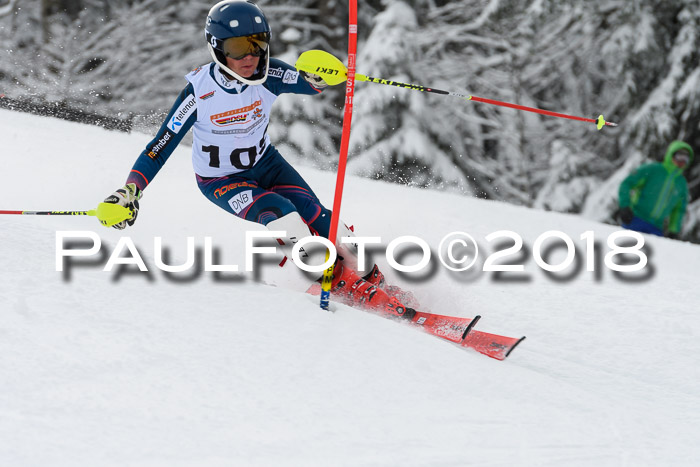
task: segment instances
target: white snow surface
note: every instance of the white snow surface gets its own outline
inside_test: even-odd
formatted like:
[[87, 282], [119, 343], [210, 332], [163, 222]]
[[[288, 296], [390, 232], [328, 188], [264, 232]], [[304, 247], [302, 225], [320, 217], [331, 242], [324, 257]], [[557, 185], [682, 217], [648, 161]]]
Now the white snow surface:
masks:
[[[335, 312], [320, 311], [316, 299], [299, 291], [259, 284], [231, 273], [164, 273], [154, 267], [153, 238], [160, 235], [173, 253], [172, 264], [184, 260], [186, 236], [194, 236], [199, 246], [207, 235], [221, 251], [220, 264], [243, 264], [244, 232], [261, 228], [228, 215], [200, 195], [191, 170], [189, 148], [180, 147], [144, 194], [137, 224], [122, 232], [102, 227], [93, 217], [0, 216], [0, 465], [15, 466], [691, 466], [700, 460], [700, 290], [697, 283], [700, 246], [645, 236], [650, 253], [647, 279], [631, 283], [615, 276], [598, 261], [595, 272], [574, 271], [567, 280], [553, 280], [541, 272], [531, 254], [537, 237], [550, 229], [566, 232], [579, 248], [576, 258], [586, 259], [581, 233], [592, 230], [605, 255], [607, 237], [618, 229], [578, 217], [351, 177], [347, 179], [342, 216], [361, 235], [382, 237], [384, 244], [405, 234], [421, 237], [436, 251], [441, 238], [454, 231], [470, 232], [482, 248], [481, 259], [496, 249], [484, 237], [499, 230], [512, 230], [524, 238], [525, 250], [507, 260], [525, 265], [524, 281], [506, 281], [492, 273], [450, 273], [433, 257], [434, 274], [401, 276], [390, 269], [381, 251], [375, 255], [390, 281], [414, 291], [426, 310], [459, 316], [483, 315], [477, 330], [528, 338], [503, 362], [452, 345], [408, 326], [335, 303]], [[89, 210], [123, 183], [136, 157], [152, 136], [112, 132], [94, 127], [0, 110], [1, 210]], [[69, 275], [56, 271], [56, 231], [90, 231], [98, 233], [108, 256], [121, 237], [131, 237], [151, 272], [103, 272], [105, 259], [72, 267]], [[336, 174], [300, 167], [300, 171], [327, 206], [331, 206]]]

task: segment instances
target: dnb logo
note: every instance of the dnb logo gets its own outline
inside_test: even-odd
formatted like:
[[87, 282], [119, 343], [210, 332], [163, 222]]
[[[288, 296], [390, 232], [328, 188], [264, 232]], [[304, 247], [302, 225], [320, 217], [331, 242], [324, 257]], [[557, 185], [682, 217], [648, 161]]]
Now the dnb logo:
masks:
[[252, 190], [247, 190], [237, 194], [237, 195], [231, 198], [228, 203], [236, 214], [240, 214], [243, 209], [252, 204], [253, 200], [253, 195]]

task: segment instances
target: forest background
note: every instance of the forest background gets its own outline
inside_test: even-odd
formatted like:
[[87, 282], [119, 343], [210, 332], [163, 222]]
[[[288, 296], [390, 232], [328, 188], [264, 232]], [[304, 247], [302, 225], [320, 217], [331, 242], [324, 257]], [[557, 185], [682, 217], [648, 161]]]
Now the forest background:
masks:
[[[358, 73], [592, 118], [602, 114], [620, 127], [596, 130], [594, 125], [370, 83], [357, 82], [349, 167], [352, 173], [408, 185], [449, 191], [547, 210], [575, 213], [603, 222], [616, 223], [617, 192], [620, 181], [642, 163], [661, 160], [670, 141], [681, 138], [700, 152], [700, 0], [415, 0], [359, 0]], [[204, 21], [213, 1], [185, 0], [0, 0], [0, 106], [95, 123], [118, 130], [154, 133], [185, 83], [183, 76], [192, 69], [211, 60], [204, 41]], [[270, 131], [273, 142], [290, 160], [330, 170], [337, 166], [344, 88], [335, 86], [317, 97], [285, 96], [275, 107]], [[301, 51], [320, 48], [347, 60], [347, 2], [336, 0], [259, 0], [273, 30], [272, 55], [293, 64]], [[700, 161], [686, 170], [691, 197], [681, 239], [700, 243]]]

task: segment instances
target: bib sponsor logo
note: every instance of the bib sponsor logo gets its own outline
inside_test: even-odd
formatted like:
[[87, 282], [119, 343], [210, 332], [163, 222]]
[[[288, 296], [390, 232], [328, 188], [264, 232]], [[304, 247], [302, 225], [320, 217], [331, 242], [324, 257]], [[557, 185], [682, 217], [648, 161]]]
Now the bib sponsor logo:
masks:
[[173, 133], [178, 134], [183, 124], [187, 119], [196, 109], [196, 101], [194, 96], [190, 96], [186, 101], [182, 102], [178, 108], [173, 115], [168, 125], [168, 127]]
[[224, 118], [220, 118], [214, 121], [215, 124], [219, 126], [224, 126], [236, 124], [241, 124], [247, 121], [248, 113], [230, 116]]
[[252, 190], [247, 190], [238, 194], [229, 200], [228, 203], [236, 214], [240, 214], [243, 209], [252, 204], [253, 198]]
[[222, 130], [213, 129], [211, 130], [212, 134], [223, 135], [247, 135], [257, 130], [257, 129], [268, 120], [260, 118], [251, 125], [243, 128], [239, 128]]
[[262, 110], [259, 108], [262, 104], [262, 100], [257, 100], [251, 105], [241, 108], [213, 115], [210, 117], [210, 121], [215, 125], [220, 127], [245, 123], [248, 121], [252, 111], [256, 119], [262, 116]]
[[214, 96], [215, 92], [215, 91], [216, 90], [212, 91], [199, 97], [199, 99], [204, 100], [208, 99]]
[[283, 77], [283, 83], [290, 84], [296, 84], [298, 80], [299, 74], [297, 71], [290, 70], [286, 70]]

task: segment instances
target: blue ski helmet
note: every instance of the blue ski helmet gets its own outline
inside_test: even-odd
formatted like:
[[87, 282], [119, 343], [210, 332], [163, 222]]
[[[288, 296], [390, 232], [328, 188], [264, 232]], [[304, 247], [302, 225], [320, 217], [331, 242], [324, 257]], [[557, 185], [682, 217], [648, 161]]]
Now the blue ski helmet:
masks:
[[[222, 70], [243, 83], [251, 85], [261, 84], [265, 82], [269, 66], [269, 46], [271, 31], [268, 23], [261, 9], [253, 3], [247, 0], [225, 0], [218, 3], [211, 8], [206, 21], [205, 34], [209, 50], [214, 60]], [[245, 78], [236, 73], [227, 66], [226, 56], [236, 59], [242, 58], [249, 54], [260, 57], [260, 64], [252, 76]]]

